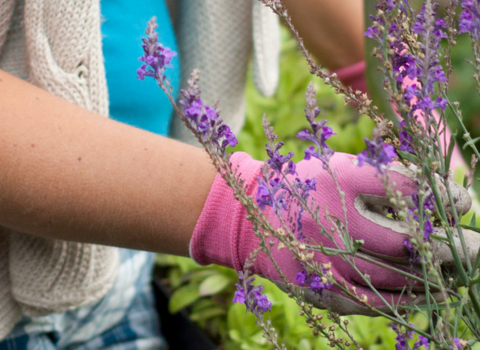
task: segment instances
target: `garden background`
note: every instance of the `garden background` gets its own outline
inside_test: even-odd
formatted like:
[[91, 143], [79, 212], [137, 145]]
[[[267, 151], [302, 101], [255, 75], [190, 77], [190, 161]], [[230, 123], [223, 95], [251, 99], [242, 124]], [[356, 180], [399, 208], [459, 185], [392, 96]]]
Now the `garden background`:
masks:
[[[260, 119], [265, 112], [279, 137], [285, 142], [284, 152], [294, 151], [297, 161], [303, 158], [305, 144], [295, 137], [298, 131], [307, 128], [308, 124], [304, 116], [306, 86], [310, 81], [314, 82], [322, 114], [319, 118], [326, 119], [337, 135], [329, 140], [329, 145], [334, 151], [356, 154], [364, 149], [364, 137], [371, 137], [374, 124], [367, 116], [362, 115], [343, 103], [342, 97], [336, 96], [332, 89], [311, 76], [306, 63], [297, 50], [297, 44], [286, 29], [282, 27], [282, 48], [279, 86], [275, 95], [270, 98], [263, 97], [255, 90], [250, 73], [246, 94], [247, 104], [245, 125], [238, 138], [240, 143], [234, 150], [247, 152], [256, 159], [263, 160], [267, 157], [264, 149], [266, 141]], [[246, 313], [244, 304], [232, 304], [237, 274], [234, 270], [212, 265], [205, 267], [199, 266], [190, 259], [163, 255], [159, 255], [156, 262], [167, 271], [164, 281], [172, 291], [168, 309], [173, 313], [186, 309], [191, 319], [207, 332], [220, 345], [218, 349], [233, 350], [262, 350], [271, 348], [254, 321], [254, 316]], [[296, 304], [267, 280], [259, 280], [273, 304], [272, 312], [268, 314], [289, 349], [306, 350], [328, 349], [328, 341], [313, 336], [304, 319], [298, 313]], [[460, 102], [465, 123], [473, 138], [480, 136], [480, 99], [472, 76], [475, 72], [466, 60], [472, 59], [469, 37], [465, 36], [459, 38], [452, 60], [456, 69], [450, 81], [450, 95], [453, 100]], [[372, 350], [395, 349], [396, 335], [385, 319], [350, 315], [350, 330], [363, 348]], [[455, 173], [457, 182], [463, 181], [463, 170]], [[480, 189], [480, 182], [477, 178], [474, 187]], [[452, 122], [451, 128], [454, 132], [458, 128]], [[470, 154], [464, 153], [465, 159], [469, 162]], [[462, 146], [464, 142], [459, 134], [458, 141]], [[472, 349], [480, 349], [478, 342]]]

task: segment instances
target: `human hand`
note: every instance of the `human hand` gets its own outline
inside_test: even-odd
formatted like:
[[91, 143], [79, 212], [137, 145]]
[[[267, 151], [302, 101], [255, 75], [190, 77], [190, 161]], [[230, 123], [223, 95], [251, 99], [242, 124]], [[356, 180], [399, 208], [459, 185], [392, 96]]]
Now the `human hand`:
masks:
[[[385, 188], [376, 175], [375, 169], [371, 166], [357, 167], [355, 156], [338, 153], [330, 158], [330, 167], [336, 172], [339, 185], [344, 192], [349, 234], [352, 239], [364, 241], [355, 261], [356, 268], [364, 274], [369, 275], [371, 283], [387, 301], [398, 300], [401, 291], [409, 282], [400, 274], [377, 264], [395, 265], [408, 271], [410, 255], [404, 244], [409, 231], [406, 223], [387, 218], [379, 208], [388, 207], [389, 203], [385, 196]], [[234, 199], [232, 191], [221, 178], [217, 176], [194, 232], [190, 247], [192, 257], [201, 264], [215, 263], [241, 270], [249, 254], [259, 246], [259, 238], [254, 235], [251, 223], [246, 220], [246, 212], [242, 205]], [[322, 295], [312, 292], [311, 276], [306, 276], [301, 264], [289, 249], [279, 249], [277, 240], [268, 238], [274, 242], [271, 253], [288, 281], [293, 282], [306, 291], [305, 298], [320, 308], [329, 308], [341, 314], [376, 314], [366, 305], [347, 297], [338, 287], [326, 288], [316, 284], [314, 289], [322, 290]], [[296, 170], [302, 180], [314, 178], [317, 184], [316, 189], [311, 195], [320, 210], [319, 218], [328, 233], [333, 226], [325, 217], [324, 210], [327, 206], [330, 217], [344, 218], [341, 198], [333, 179], [318, 160], [312, 159], [298, 163]], [[341, 284], [377, 308], [382, 309], [383, 304], [352, 266], [338, 256], [329, 256], [316, 251], [313, 260], [328, 267], [328, 272]], [[301, 242], [321, 244], [334, 249], [333, 241], [321, 234], [319, 224], [304, 211], [300, 226], [298, 218], [301, 207], [293, 200], [287, 200], [287, 206], [282, 212], [282, 218], [288, 225], [293, 236]], [[258, 187], [257, 176], [260, 176], [262, 163], [254, 160], [244, 153], [236, 153], [231, 158], [233, 168], [239, 165], [239, 171], [245, 180], [247, 195], [256, 195]], [[398, 164], [391, 167], [394, 171], [389, 171], [390, 183], [396, 183], [396, 190], [401, 191], [407, 203], [414, 204], [409, 197], [414, 190], [414, 183], [404, 166]], [[281, 288], [286, 290], [286, 285], [266, 254], [259, 253], [252, 271], [273, 281]], [[457, 210], [462, 213], [468, 211], [471, 203], [468, 194], [459, 186], [454, 186]], [[432, 249], [444, 263], [452, 262], [450, 249], [436, 242]], [[464, 232], [473, 257], [478, 248], [480, 236], [471, 232]], [[263, 212], [276, 230], [283, 225], [270, 206]], [[415, 302], [422, 303], [421, 286], [417, 286]], [[343, 248], [342, 239], [334, 232], [334, 240]], [[308, 280], [302, 282], [301, 273]]]

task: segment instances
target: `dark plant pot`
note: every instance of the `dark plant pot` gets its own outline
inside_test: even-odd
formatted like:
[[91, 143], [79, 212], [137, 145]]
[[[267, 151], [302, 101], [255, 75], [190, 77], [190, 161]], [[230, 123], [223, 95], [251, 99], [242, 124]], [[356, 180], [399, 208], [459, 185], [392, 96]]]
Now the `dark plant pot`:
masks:
[[161, 282], [161, 274], [159, 269], [155, 269], [153, 281], [155, 296], [156, 298], [157, 310], [160, 316], [162, 332], [168, 343], [171, 350], [213, 350], [217, 349], [217, 345], [196, 325], [189, 319], [186, 311], [181, 311], [175, 314], [171, 314], [168, 309], [168, 301], [171, 294]]

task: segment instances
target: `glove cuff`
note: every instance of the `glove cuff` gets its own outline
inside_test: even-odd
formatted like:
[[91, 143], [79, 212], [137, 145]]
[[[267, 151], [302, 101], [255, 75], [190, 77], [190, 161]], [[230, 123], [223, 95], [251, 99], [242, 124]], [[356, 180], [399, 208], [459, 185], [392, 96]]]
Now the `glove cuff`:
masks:
[[[246, 218], [247, 212], [241, 203], [235, 199], [232, 189], [219, 174], [217, 174], [211, 188], [201, 214], [195, 228], [190, 244], [190, 255], [200, 265], [216, 264], [232, 268], [238, 271], [242, 269], [247, 257], [259, 244], [259, 239], [254, 235], [253, 226]], [[249, 196], [255, 195], [258, 185], [256, 177], [260, 176], [262, 163], [253, 159], [246, 153], [238, 152], [231, 156], [232, 169], [238, 168], [241, 177], [245, 180], [244, 185]]]

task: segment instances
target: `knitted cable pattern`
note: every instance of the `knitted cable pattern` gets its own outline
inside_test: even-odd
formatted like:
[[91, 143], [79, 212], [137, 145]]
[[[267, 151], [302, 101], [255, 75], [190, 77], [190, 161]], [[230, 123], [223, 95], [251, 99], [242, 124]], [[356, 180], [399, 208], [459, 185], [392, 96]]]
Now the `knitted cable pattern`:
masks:
[[[245, 117], [245, 108], [244, 95], [248, 65], [253, 53], [254, 81], [258, 91], [267, 96], [273, 94], [278, 82], [279, 69], [278, 62], [280, 47], [279, 25], [277, 16], [257, 0], [182, 0], [178, 9], [177, 29], [182, 73], [182, 88], [186, 88], [186, 80], [193, 69], [199, 68], [201, 73], [199, 86], [202, 90], [202, 100], [207, 104], [213, 106], [218, 100], [222, 118], [234, 133], [238, 133], [243, 125]], [[173, 115], [170, 135], [184, 142], [199, 146], [197, 141], [176, 115]]]
[[[0, 0], [0, 68], [28, 81], [53, 94], [106, 117], [108, 116], [108, 99], [101, 44], [99, 0]], [[4, 229], [0, 231], [0, 339], [5, 338], [23, 314], [34, 317], [76, 308], [95, 301], [105, 295], [115, 281], [119, 264], [118, 248], [40, 238]]]

